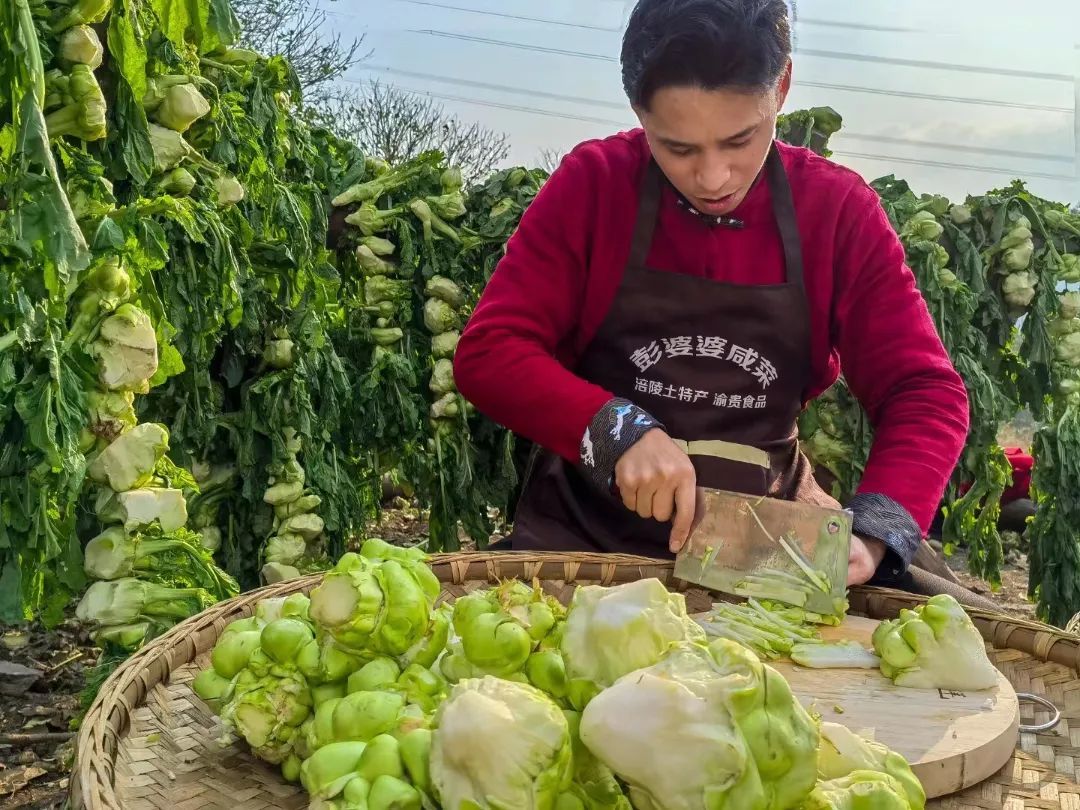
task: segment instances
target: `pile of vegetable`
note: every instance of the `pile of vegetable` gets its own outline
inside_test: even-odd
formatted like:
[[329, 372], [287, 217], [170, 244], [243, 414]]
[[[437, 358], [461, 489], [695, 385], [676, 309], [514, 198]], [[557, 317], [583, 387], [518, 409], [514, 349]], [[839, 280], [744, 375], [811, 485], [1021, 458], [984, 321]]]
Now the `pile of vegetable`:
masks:
[[[720, 807], [842, 808], [869, 792], [883, 808], [923, 808], [926, 796], [904, 757], [808, 711], [792, 693], [785, 679], [754, 650], [770, 629], [819, 650], [806, 656], [805, 666], [876, 668], [902, 688], [986, 690], [998, 681], [978, 631], [954, 599], [940, 596], [879, 626], [870, 651], [820, 641], [814, 615], [781, 603], [721, 606], [705, 617], [689, 617], [683, 597], [651, 578], [612, 587], [579, 586], [567, 607], [534, 585], [513, 578], [440, 604], [440, 585], [422, 553], [372, 539], [340, 561], [309, 594], [262, 600], [251, 617], [236, 621], [224, 631], [192, 688], [220, 716], [224, 740], [242, 736], [257, 756], [280, 767], [283, 778], [303, 785], [314, 808], [595, 808], [665, 810]], [[789, 649], [771, 651], [770, 659], [794, 657]]]
[[[461, 530], [482, 545], [506, 513], [517, 481], [513, 436], [479, 417], [454, 391], [451, 364], [457, 337], [502, 247], [545, 175], [522, 169], [499, 172], [471, 191], [437, 152], [391, 168], [297, 114], [301, 100], [296, 78], [287, 62], [236, 48], [237, 22], [227, 3], [194, 2], [176, 8], [118, 0], [86, 4], [49, 1], [8, 6], [0, 23], [0, 403], [0, 621], [56, 620], [99, 572], [100, 562], [84, 563], [84, 548], [130, 550], [136, 575], [145, 579], [155, 567], [191, 573], [170, 585], [200, 588], [214, 600], [261, 583], [328, 568], [379, 514], [384, 478], [394, 477], [430, 516], [431, 548], [457, 548]], [[150, 470], [141, 455], [124, 482], [98, 469], [153, 450]], [[129, 429], [136, 433], [93, 464], [109, 443]], [[227, 574], [201, 572], [214, 554]]]
[[[1080, 558], [1080, 535], [1076, 532], [1078, 477], [1070, 472], [1070, 461], [1080, 449], [1080, 434], [1072, 426], [1068, 402], [1078, 367], [1066, 336], [1076, 315], [1070, 307], [1076, 296], [1067, 289], [1080, 281], [1080, 214], [1029, 193], [1021, 182], [955, 204], [938, 195], [916, 195], [906, 183], [891, 175], [872, 182], [906, 250], [908, 261], [950, 357], [963, 379], [969, 395], [971, 427], [964, 453], [946, 493], [942, 535], [947, 554], [962, 546], [968, 551], [968, 570], [998, 588], [1005, 555], [999, 526], [1001, 496], [1011, 482], [1011, 468], [999, 443], [1000, 431], [1023, 410], [1029, 411], [1042, 426], [1032, 449], [1035, 461], [1034, 487], [1039, 513], [1027, 532], [1032, 563], [1028, 590], [1043, 620], [1062, 626], [1080, 610], [1076, 573]], [[803, 447], [838, 500], [846, 500], [856, 491], [872, 442], [873, 426], [843, 381], [808, 407], [799, 421]], [[778, 132], [791, 134], [794, 141], [827, 154], [828, 137], [839, 130], [839, 120], [825, 111], [800, 112], [782, 120]]]

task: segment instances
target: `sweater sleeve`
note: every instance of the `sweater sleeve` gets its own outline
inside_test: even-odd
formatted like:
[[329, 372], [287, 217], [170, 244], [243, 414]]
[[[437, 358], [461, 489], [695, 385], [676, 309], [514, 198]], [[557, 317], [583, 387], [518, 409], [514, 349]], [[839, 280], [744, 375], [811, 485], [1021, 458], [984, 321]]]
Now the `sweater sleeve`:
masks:
[[461, 394], [491, 420], [576, 464], [580, 462], [583, 437], [594, 416], [614, 395], [572, 373], [557, 359], [561, 348], [570, 341], [581, 318], [588, 270], [589, 247], [595, 226], [588, 167], [572, 152], [547, 180], [521, 220], [459, 340], [454, 359], [455, 382]]
[[[892, 540], [905, 535], [904, 522], [895, 515], [910, 516], [910, 532], [917, 530], [915, 547], [928, 530], [966, 440], [969, 425], [968, 400], [964, 383], [952, 364], [905, 258], [904, 248], [871, 187], [859, 183], [843, 208], [847, 222], [838, 228], [835, 308], [833, 338], [847, 384], [865, 409], [875, 431], [869, 458], [853, 505], [867, 505], [867, 524], [890, 523], [885, 543], [896, 552]], [[911, 557], [903, 553], [905, 568]]]

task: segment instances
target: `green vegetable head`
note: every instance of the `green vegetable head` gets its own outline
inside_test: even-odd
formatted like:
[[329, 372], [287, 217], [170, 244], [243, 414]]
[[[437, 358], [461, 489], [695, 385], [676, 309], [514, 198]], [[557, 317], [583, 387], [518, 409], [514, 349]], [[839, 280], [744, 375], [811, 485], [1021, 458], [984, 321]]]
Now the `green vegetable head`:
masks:
[[436, 396], [440, 396], [455, 392], [456, 388], [453, 375], [453, 362], [449, 359], [438, 359], [435, 364], [429, 384], [429, 388]]
[[429, 764], [430, 760], [433, 731], [428, 728], [416, 728], [401, 736], [399, 743], [399, 747], [401, 758], [409, 779], [419, 790], [428, 793], [431, 789]]
[[1006, 276], [1002, 284], [1002, 291], [1004, 299], [1011, 309], [1016, 311], [1025, 310], [1030, 306], [1036, 294], [1037, 277], [1031, 272], [1022, 270]]
[[101, 323], [98, 337], [89, 348], [89, 354], [98, 361], [100, 382], [104, 388], [110, 391], [132, 391], [145, 394], [149, 389], [149, 381], [158, 369], [158, 350], [156, 333], [149, 317], [144, 311], [131, 304], [123, 304], [110, 316]]
[[[281, 765], [292, 753], [299, 739], [299, 729], [311, 714], [313, 702], [310, 689], [303, 677], [292, 667], [271, 667], [261, 675], [251, 668], [256, 656], [254, 653], [248, 667], [237, 676], [233, 698], [222, 709], [222, 719], [242, 735], [258, 757], [272, 764]], [[283, 639], [282, 646], [288, 646]]]
[[395, 692], [385, 691], [354, 692], [347, 695], [334, 705], [332, 717], [333, 738], [337, 740], [352, 740], [369, 741], [380, 735], [393, 732], [400, 725], [406, 705], [405, 697]]
[[318, 749], [302, 763], [300, 773], [301, 783], [312, 799], [331, 799], [342, 793], [348, 783], [354, 778], [367, 744], [361, 741], [331, 742]]
[[1076, 254], [1061, 254], [1060, 259], [1060, 264], [1057, 275], [1058, 280], [1070, 283], [1080, 281], [1080, 255]]
[[916, 212], [902, 227], [900, 233], [903, 238], [918, 241], [925, 241], [934, 242], [943, 234], [944, 228], [937, 220], [934, 213], [927, 210]]
[[1058, 340], [1055, 344], [1055, 355], [1057, 360], [1064, 365], [1071, 368], [1080, 368], [1080, 331], [1070, 331]]
[[625, 675], [594, 698], [581, 714], [580, 736], [583, 743], [601, 762], [629, 784], [631, 802], [643, 810], [660, 810], [673, 807], [750, 807], [775, 810], [798, 809], [815, 784], [818, 732], [813, 720], [791, 694], [783, 678], [741, 645], [725, 640], [711, 650], [695, 644], [680, 644], [654, 665]]
[[361, 657], [338, 646], [334, 639], [320, 628], [316, 638], [306, 644], [297, 655], [297, 666], [311, 684], [343, 683], [353, 675], [361, 665]]
[[460, 319], [452, 306], [441, 299], [432, 297], [427, 299], [424, 306], [423, 315], [425, 326], [434, 336], [457, 330], [460, 326]]
[[883, 674], [901, 687], [973, 691], [992, 688], [998, 683], [999, 674], [988, 658], [982, 637], [965, 611], [953, 597], [943, 594], [932, 597], [912, 610], [902, 610], [898, 618], [879, 624], [872, 637], [873, 649], [882, 658], [881, 669]]
[[653, 665], [660, 660], [672, 645], [683, 642], [705, 643], [705, 631], [687, 615], [684, 596], [669, 592], [657, 578], [647, 578], [612, 587], [590, 586], [580, 587], [575, 591], [567, 617], [561, 645], [571, 692], [583, 689], [573, 683], [580, 680], [601, 688], [610, 685], [627, 673]]
[[163, 173], [175, 168], [184, 158], [193, 158], [197, 153], [184, 139], [180, 132], [151, 123], [148, 126], [156, 171]]
[[384, 656], [380, 656], [368, 662], [348, 676], [348, 692], [354, 692], [388, 690], [394, 686], [401, 674], [401, 669], [395, 660]]
[[60, 38], [58, 57], [67, 65], [82, 64], [95, 71], [101, 64], [103, 56], [103, 46], [95, 30], [87, 25], [76, 25], [66, 30]]
[[269, 585], [297, 578], [301, 575], [299, 570], [292, 566], [271, 562], [264, 565], [260, 570], [260, 574], [263, 581]]
[[288, 565], [293, 565], [303, 557], [307, 549], [307, 544], [303, 537], [297, 534], [288, 533], [276, 535], [269, 540], [265, 549], [264, 558], [267, 562]]
[[565, 665], [561, 653], [555, 649], [537, 650], [530, 656], [525, 666], [525, 673], [530, 683], [556, 699], [561, 700], [567, 696], [568, 686]]
[[168, 431], [163, 425], [152, 423], [143, 423], [122, 434], [91, 461], [87, 470], [88, 477], [97, 483], [106, 485], [116, 492], [122, 492], [143, 486], [151, 480], [155, 466], [168, 450]]
[[375, 737], [368, 742], [357, 768], [358, 775], [372, 784], [381, 776], [392, 776], [399, 779], [405, 775], [404, 767], [401, 756], [399, 742], [395, 737], [389, 734], [382, 734]]
[[432, 355], [437, 359], [451, 359], [454, 355], [458, 343], [460, 339], [460, 333], [456, 330], [452, 330], [444, 333], [434, 335], [432, 339]]
[[925, 805], [925, 791], [904, 757], [878, 742], [864, 739], [843, 725], [823, 721], [820, 725], [820, 745], [818, 755], [818, 767], [819, 777], [824, 780], [833, 780], [848, 776], [855, 771], [875, 771], [887, 774], [903, 787], [910, 810], [921, 810]]
[[803, 810], [917, 810], [921, 805], [911, 804], [901, 785], [888, 774], [866, 770], [853, 772], [842, 778], [820, 782], [803, 805]]
[[314, 632], [309, 624], [295, 618], [281, 618], [269, 623], [261, 632], [260, 644], [263, 650], [271, 659], [279, 664], [295, 665], [298, 654], [310, 643], [314, 641]]
[[231, 175], [219, 175], [214, 181], [215, 202], [220, 207], [225, 207], [237, 204], [243, 200], [245, 196], [245, 191], [243, 186], [235, 176]]
[[956, 225], [964, 225], [971, 221], [973, 215], [971, 210], [968, 206], [958, 204], [950, 206], [949, 213], [952, 220]]
[[375, 573], [377, 565], [355, 554], [343, 556], [334, 569], [324, 577], [322, 583], [311, 592], [311, 617], [345, 647], [360, 651], [369, 647], [385, 605], [386, 598], [379, 580]]
[[421, 796], [415, 787], [396, 777], [384, 774], [372, 783], [368, 798], [368, 810], [421, 810], [422, 804]]
[[567, 719], [551, 699], [532, 686], [487, 676], [479, 679], [468, 679], [456, 685], [438, 711], [431, 743], [430, 776], [433, 792], [443, 807], [488, 809], [507, 808], [553, 808], [558, 795], [569, 785], [572, 774], [572, 747]]
[[193, 123], [210, 112], [210, 104], [202, 94], [192, 83], [171, 85], [164, 93], [161, 103], [154, 111], [154, 117], [162, 126], [180, 133], [186, 132]]
[[1059, 294], [1059, 318], [1070, 319], [1080, 316], [1080, 292], [1071, 291]]
[[223, 677], [212, 667], [201, 671], [192, 682], [192, 690], [215, 711], [219, 711], [224, 701], [228, 699], [232, 691], [232, 683], [230, 679]]
[[48, 114], [45, 119], [47, 129], [50, 140], [66, 136], [85, 141], [93, 141], [103, 139], [106, 135], [106, 101], [92, 69], [87, 64], [74, 64], [69, 75], [68, 90], [70, 101], [63, 107]]
[[202, 588], [169, 588], [131, 577], [108, 581], [99, 581], [92, 583], [83, 596], [76, 609], [76, 617], [83, 622], [106, 626], [113, 625], [132, 624], [145, 617], [156, 617], [179, 620], [192, 616], [214, 603], [213, 597]]
[[499, 605], [498, 593], [492, 590], [478, 590], [458, 599], [454, 604], [453, 627], [460, 639], [462, 653], [472, 667], [481, 672], [501, 676], [507, 676], [520, 670], [525, 664], [533, 650], [534, 642], [527, 629]]

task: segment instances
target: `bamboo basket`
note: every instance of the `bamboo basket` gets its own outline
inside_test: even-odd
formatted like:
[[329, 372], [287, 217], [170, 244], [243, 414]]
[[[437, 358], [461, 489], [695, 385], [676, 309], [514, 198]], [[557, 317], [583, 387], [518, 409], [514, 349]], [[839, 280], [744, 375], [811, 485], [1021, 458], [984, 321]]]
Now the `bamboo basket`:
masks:
[[[285, 782], [277, 769], [253, 757], [242, 740], [221, 748], [219, 720], [190, 689], [190, 682], [208, 662], [211, 649], [227, 624], [252, 614], [258, 600], [314, 589], [322, 575], [312, 575], [239, 595], [181, 623], [134, 654], [104, 684], [79, 733], [70, 791], [71, 807], [93, 810], [303, 810], [309, 799], [300, 786]], [[1080, 638], [1037, 623], [971, 609], [970, 614], [987, 642], [992, 660], [1018, 691], [1052, 703], [1061, 715], [1030, 701], [1021, 703], [1023, 725], [1054, 725], [1049, 731], [1022, 731], [1015, 754], [993, 777], [966, 790], [928, 803], [933, 810], [1080, 810]], [[505, 578], [538, 579], [545, 590], [567, 604], [577, 584], [612, 585], [654, 576], [685, 596], [689, 612], [707, 611], [717, 596], [673, 577], [673, 563], [632, 556], [582, 553], [552, 554], [488, 552], [433, 555], [431, 564], [443, 586], [441, 599], [452, 599]], [[864, 586], [850, 591], [851, 614], [886, 620], [924, 600], [920, 596]]]

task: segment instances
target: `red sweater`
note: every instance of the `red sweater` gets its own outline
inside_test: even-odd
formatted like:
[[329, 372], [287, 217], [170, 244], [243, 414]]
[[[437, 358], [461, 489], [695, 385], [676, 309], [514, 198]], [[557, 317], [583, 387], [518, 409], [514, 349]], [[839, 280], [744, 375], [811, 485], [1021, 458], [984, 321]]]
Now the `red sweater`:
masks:
[[[876, 439], [859, 491], [886, 495], [906, 508], [925, 534], [965, 442], [968, 425], [967, 392], [942, 345], [899, 242], [873, 190], [858, 175], [811, 152], [780, 143], [780, 151], [791, 182], [803, 246], [805, 281], [811, 316], [812, 389], [806, 395], [811, 400], [833, 384], [841, 371], [876, 426]], [[578, 377], [570, 370], [606, 316], [627, 261], [642, 175], [650, 152], [641, 129], [579, 144], [563, 161], [524, 215], [459, 342], [455, 359], [455, 379], [460, 392], [490, 419], [576, 463], [585, 427], [613, 394]], [[732, 215], [745, 221], [744, 229], [712, 228], [678, 206], [672, 189], [667, 187], [648, 263], [657, 270], [694, 274], [729, 283], [770, 284], [783, 281], [783, 253], [766, 183], [760, 181]]]

